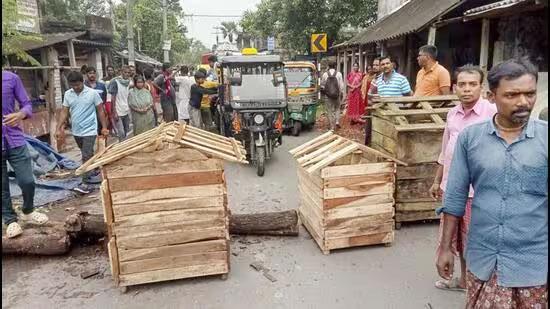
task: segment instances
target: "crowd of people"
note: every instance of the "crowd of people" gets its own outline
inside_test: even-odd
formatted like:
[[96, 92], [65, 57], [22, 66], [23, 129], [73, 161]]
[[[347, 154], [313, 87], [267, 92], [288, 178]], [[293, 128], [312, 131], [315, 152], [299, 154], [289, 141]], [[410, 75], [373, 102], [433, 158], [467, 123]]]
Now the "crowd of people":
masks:
[[[456, 93], [459, 103], [448, 112], [437, 169], [429, 194], [433, 199], [442, 201], [439, 237], [436, 255], [436, 269], [443, 279], [435, 282], [435, 287], [445, 290], [467, 291], [467, 308], [547, 308], [548, 250], [548, 122], [530, 117], [537, 98], [538, 71], [530, 62], [523, 60], [509, 60], [495, 65], [487, 75], [478, 66], [466, 65], [455, 70], [452, 89], [450, 72], [437, 62], [438, 52], [436, 46], [426, 45], [419, 49], [417, 60], [421, 68], [417, 75], [414, 92], [406, 77], [396, 72], [395, 60], [389, 54], [376, 58], [363, 75], [357, 63], [345, 79], [332, 62], [321, 78], [322, 90], [326, 97], [325, 103], [331, 130], [339, 127], [341, 102], [346, 95], [348, 100], [347, 115], [352, 123], [364, 123], [365, 105], [376, 97], [429, 96]], [[132, 129], [134, 136], [158, 126], [160, 113], [164, 122], [179, 120], [201, 128], [210, 129], [213, 125], [209, 95], [214, 95], [218, 86], [215, 66], [216, 58], [210, 58], [210, 70], [200, 69], [193, 73], [189, 67], [182, 66], [173, 71], [167, 63], [157, 75], [152, 69], [141, 73], [131, 66], [123, 66], [117, 77], [113, 67], [107, 67], [106, 76], [98, 80], [95, 68], [87, 67], [84, 74], [75, 71], [66, 75], [70, 88], [64, 94], [62, 111], [56, 133], [62, 139], [69, 119], [72, 133], [85, 161], [92, 156], [97, 135], [105, 137], [112, 133], [121, 141], [125, 140]], [[2, 145], [2, 218], [7, 227], [7, 237], [15, 237], [23, 233], [12, 207], [7, 174], [7, 161], [13, 167], [17, 181], [23, 192], [22, 218], [41, 224], [49, 220], [46, 215], [33, 209], [34, 185], [30, 158], [19, 123], [32, 114], [31, 103], [18, 76], [12, 72], [2, 71], [3, 140]], [[90, 172], [83, 176], [83, 185], [77, 189], [83, 193], [90, 192], [86, 185], [98, 172]], [[453, 274], [455, 257], [460, 261], [460, 275]], [[366, 121], [366, 145], [370, 144], [370, 123]], [[489, 88], [487, 99], [482, 94], [485, 79]], [[19, 103], [19, 109], [14, 108], [16, 99]]]

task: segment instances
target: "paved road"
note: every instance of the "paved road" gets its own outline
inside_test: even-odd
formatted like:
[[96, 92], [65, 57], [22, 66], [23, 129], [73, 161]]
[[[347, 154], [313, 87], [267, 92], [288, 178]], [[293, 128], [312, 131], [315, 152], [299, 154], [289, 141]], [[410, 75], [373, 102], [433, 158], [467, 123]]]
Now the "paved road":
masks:
[[[329, 256], [324, 256], [306, 231], [302, 229], [299, 237], [288, 238], [270, 237], [235, 237], [232, 242], [231, 273], [227, 282], [216, 278], [203, 278], [151, 284], [130, 288], [127, 294], [121, 294], [113, 286], [106, 255], [99, 247], [80, 248], [73, 251], [70, 257], [42, 258], [3, 258], [2, 263], [2, 308], [185, 308], [216, 309], [247, 308], [251, 309], [290, 308], [334, 309], [373, 308], [427, 308], [428, 303], [435, 309], [464, 308], [464, 294], [437, 290], [432, 286], [437, 277], [434, 267], [434, 252], [437, 236], [437, 224], [404, 225], [397, 233], [393, 247], [376, 246], [333, 251]], [[264, 178], [257, 177], [253, 166], [226, 165], [230, 207], [234, 213], [290, 209], [298, 207], [298, 193], [294, 163], [287, 151], [313, 137], [317, 133], [311, 132], [298, 137], [285, 137], [283, 148], [277, 149], [274, 158], [268, 163]], [[272, 282], [248, 265], [256, 261], [261, 261], [278, 281]], [[106, 273], [101, 278], [80, 279], [80, 272], [97, 266]]]

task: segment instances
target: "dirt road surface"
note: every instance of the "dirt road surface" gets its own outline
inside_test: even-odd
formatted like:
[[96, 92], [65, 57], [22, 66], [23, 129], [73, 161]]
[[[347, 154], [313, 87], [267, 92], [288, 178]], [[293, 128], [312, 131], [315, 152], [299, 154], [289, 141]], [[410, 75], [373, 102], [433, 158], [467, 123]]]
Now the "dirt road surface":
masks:
[[[433, 282], [438, 279], [434, 265], [438, 225], [433, 223], [405, 225], [397, 233], [392, 247], [377, 246], [338, 250], [325, 257], [306, 231], [301, 228], [299, 237], [232, 237], [231, 274], [226, 282], [217, 277], [182, 280], [131, 287], [126, 294], [122, 294], [113, 284], [106, 253], [101, 245], [74, 249], [67, 257], [3, 257], [2, 262], [2, 308], [9, 308], [186, 308], [208, 309], [257, 308], [313, 309], [394, 308], [429, 308], [438, 309], [463, 308], [465, 293], [437, 290]], [[285, 137], [283, 146], [277, 150], [267, 165], [264, 178], [257, 177], [253, 166], [226, 165], [230, 209], [235, 213], [250, 213], [298, 208], [298, 192], [294, 161], [286, 151], [316, 136], [317, 132], [305, 132], [299, 137]], [[257, 261], [268, 269], [274, 283], [249, 265]], [[89, 200], [83, 208], [97, 213], [101, 212], [100, 204]], [[81, 273], [98, 269], [99, 274], [87, 279], [81, 279]]]

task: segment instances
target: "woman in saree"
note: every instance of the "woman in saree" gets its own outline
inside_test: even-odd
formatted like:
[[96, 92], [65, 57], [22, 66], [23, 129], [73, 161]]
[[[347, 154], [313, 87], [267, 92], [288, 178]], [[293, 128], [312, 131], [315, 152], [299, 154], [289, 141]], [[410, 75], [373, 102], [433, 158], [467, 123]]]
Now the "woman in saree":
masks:
[[358, 63], [354, 63], [352, 72], [349, 73], [347, 77], [348, 94], [347, 98], [348, 98], [347, 116], [350, 120], [351, 124], [360, 123], [365, 123], [360, 117], [364, 114], [365, 108], [365, 102], [362, 97], [361, 90], [362, 83], [363, 77], [363, 73], [359, 69]]
[[138, 135], [155, 127], [155, 122], [153, 108], [153, 98], [149, 90], [145, 89], [145, 79], [140, 75], [136, 75], [134, 78], [134, 83], [135, 87], [130, 90], [128, 98], [128, 102], [131, 112], [134, 136]]

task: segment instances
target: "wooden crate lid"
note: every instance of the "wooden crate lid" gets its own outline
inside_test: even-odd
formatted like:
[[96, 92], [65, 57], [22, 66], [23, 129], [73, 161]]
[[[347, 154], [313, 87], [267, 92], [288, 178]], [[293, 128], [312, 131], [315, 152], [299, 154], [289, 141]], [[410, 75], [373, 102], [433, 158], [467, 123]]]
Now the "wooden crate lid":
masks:
[[389, 160], [405, 166], [408, 164], [381, 152], [343, 137], [335, 134], [331, 130], [321, 135], [289, 151], [297, 161], [299, 165], [305, 169], [310, 174], [330, 165], [341, 158], [356, 151], [368, 152], [382, 159]]
[[[442, 95], [444, 96], [414, 97], [385, 97], [374, 99], [374, 105], [370, 108], [373, 112], [373, 116], [389, 119], [393, 121], [398, 132], [412, 131], [443, 130], [446, 124], [445, 120], [440, 116], [445, 115], [455, 106], [459, 98], [455, 95]], [[413, 123], [412, 117], [421, 117], [426, 116], [424, 122], [418, 123]]]
[[163, 123], [157, 127], [148, 131], [119, 143], [113, 144], [106, 148], [99, 151], [89, 160], [76, 170], [76, 176], [94, 169], [114, 162], [139, 151], [156, 151], [161, 145], [165, 143], [183, 146], [195, 149], [204, 153], [227, 161], [248, 164], [246, 157], [246, 151], [242, 143], [232, 138], [228, 138], [178, 122], [173, 122], [169, 123]]

